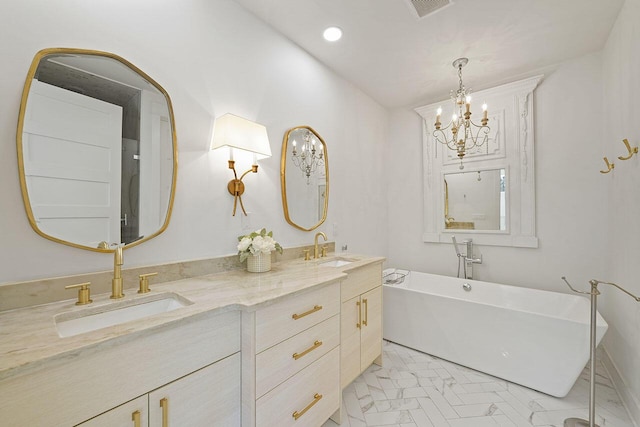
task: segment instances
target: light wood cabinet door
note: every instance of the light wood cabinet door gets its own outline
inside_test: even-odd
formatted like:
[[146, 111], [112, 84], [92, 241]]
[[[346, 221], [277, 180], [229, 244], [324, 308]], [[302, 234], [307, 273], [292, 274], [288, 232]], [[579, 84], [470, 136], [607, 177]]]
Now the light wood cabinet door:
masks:
[[353, 381], [361, 372], [361, 366], [360, 362], [361, 358], [360, 353], [361, 346], [360, 342], [361, 338], [360, 303], [360, 297], [357, 296], [342, 303], [341, 314], [341, 388], [345, 387]]
[[202, 427], [240, 427], [240, 354], [235, 354], [149, 393], [149, 427], [180, 427], [185, 426]]
[[360, 363], [363, 370], [367, 368], [374, 360], [380, 356], [382, 347], [382, 285], [367, 292], [361, 296], [361, 305], [362, 317]]
[[78, 427], [148, 427], [148, 396], [144, 395], [133, 400], [78, 425]]
[[348, 385], [373, 363], [381, 364], [382, 344], [382, 303], [381, 264], [376, 264], [348, 272], [348, 277], [342, 282], [341, 295], [342, 299], [341, 314], [341, 388], [344, 389]]

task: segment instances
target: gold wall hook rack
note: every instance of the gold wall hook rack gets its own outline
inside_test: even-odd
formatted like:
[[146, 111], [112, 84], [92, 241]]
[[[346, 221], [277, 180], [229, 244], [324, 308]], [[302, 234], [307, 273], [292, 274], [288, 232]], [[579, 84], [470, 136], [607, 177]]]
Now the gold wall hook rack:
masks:
[[614, 169], [615, 165], [614, 163], [610, 163], [607, 157], [605, 156], [603, 159], [607, 167], [607, 170], [600, 170], [600, 173], [605, 174], [609, 173], [610, 172]]
[[626, 156], [618, 156], [619, 161], [620, 160], [628, 160], [632, 158], [634, 154], [637, 154], [639, 150], [637, 146], [632, 148], [629, 143], [627, 139], [623, 139], [622, 141], [626, 147], [628, 151], [628, 155]]

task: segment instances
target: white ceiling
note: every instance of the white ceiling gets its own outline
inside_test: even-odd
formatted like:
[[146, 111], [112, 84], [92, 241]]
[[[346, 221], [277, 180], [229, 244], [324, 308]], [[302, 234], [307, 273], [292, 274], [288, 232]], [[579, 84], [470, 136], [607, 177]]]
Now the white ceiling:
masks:
[[[477, 90], [525, 77], [569, 58], [578, 57], [602, 48], [624, 0], [453, 0], [453, 4], [420, 19], [408, 0], [234, 0], [256, 15], [386, 107], [415, 106], [448, 98], [449, 90], [457, 88], [457, 71], [450, 64], [458, 57], [468, 57], [470, 61], [463, 71], [465, 86]], [[321, 39], [324, 28], [331, 25], [342, 27], [344, 35], [340, 41], [331, 43]]]

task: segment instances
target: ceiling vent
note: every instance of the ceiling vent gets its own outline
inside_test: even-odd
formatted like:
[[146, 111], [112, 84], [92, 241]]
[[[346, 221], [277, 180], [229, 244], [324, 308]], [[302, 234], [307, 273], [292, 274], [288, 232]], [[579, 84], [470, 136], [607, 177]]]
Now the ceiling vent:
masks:
[[431, 14], [453, 3], [451, 0], [409, 0], [409, 1], [415, 10], [418, 16], [421, 18]]

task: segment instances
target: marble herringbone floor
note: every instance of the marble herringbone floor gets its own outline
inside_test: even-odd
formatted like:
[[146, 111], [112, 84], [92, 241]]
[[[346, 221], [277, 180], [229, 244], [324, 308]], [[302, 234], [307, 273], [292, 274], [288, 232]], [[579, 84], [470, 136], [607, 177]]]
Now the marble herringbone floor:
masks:
[[[373, 365], [344, 390], [343, 399], [345, 414], [341, 427], [361, 427], [380, 426], [403, 427], [486, 427], [490, 426], [545, 427], [562, 427], [564, 419], [570, 417], [586, 418], [588, 414], [589, 388], [587, 367], [568, 395], [561, 400], [460, 366], [393, 343], [384, 342], [383, 367]], [[597, 373], [597, 390], [596, 421], [602, 427], [634, 427], [603, 366], [598, 362]], [[338, 425], [330, 420], [322, 427], [334, 427]]]

